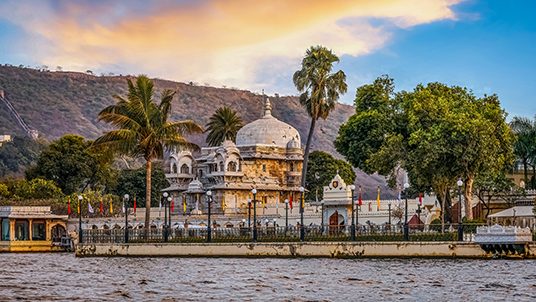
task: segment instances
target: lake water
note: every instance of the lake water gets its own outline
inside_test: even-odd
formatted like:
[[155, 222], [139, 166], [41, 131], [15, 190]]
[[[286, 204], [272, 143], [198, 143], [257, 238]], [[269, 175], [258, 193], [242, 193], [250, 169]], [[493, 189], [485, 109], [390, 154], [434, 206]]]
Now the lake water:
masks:
[[22, 300], [37, 301], [250, 301], [389, 301], [397, 300], [410, 301], [500, 301], [506, 299], [514, 301], [536, 301], [536, 260], [490, 260], [404, 259], [264, 259], [206, 258], [75, 258], [73, 254], [60, 254], [0, 254], [0, 301]]

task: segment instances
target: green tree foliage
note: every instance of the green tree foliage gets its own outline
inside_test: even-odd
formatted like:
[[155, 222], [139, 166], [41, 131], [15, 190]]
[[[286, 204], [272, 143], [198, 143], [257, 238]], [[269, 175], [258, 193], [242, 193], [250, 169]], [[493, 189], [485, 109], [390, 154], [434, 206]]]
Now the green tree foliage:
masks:
[[[523, 164], [524, 174], [524, 180], [527, 188], [536, 188], [536, 116], [533, 121], [524, 117], [514, 117], [511, 122], [510, 125], [516, 136], [514, 147], [514, 151], [517, 158]], [[532, 166], [533, 174], [530, 180], [528, 176], [528, 165]]]
[[83, 137], [76, 135], [66, 135], [53, 142], [42, 151], [37, 160], [37, 164], [26, 171], [26, 178], [30, 180], [36, 178], [41, 178], [53, 181], [65, 194], [69, 194], [83, 190], [86, 186], [93, 187], [105, 187], [107, 183], [112, 177], [106, 173], [111, 173], [111, 158], [103, 155], [105, 153], [96, 153], [88, 148], [93, 142], [85, 140]]
[[236, 141], [236, 135], [239, 129], [243, 126], [243, 122], [241, 118], [236, 111], [229, 107], [225, 106], [217, 109], [215, 113], [210, 117], [209, 122], [206, 126], [205, 132], [209, 132], [207, 136], [206, 141], [210, 146], [217, 146], [221, 145], [224, 140], [230, 140], [234, 142]]
[[0, 183], [0, 197], [8, 197], [10, 193], [7, 185], [2, 183]]
[[377, 171], [378, 167], [372, 165], [368, 162], [372, 154], [376, 153], [386, 142], [387, 134], [394, 132], [395, 120], [397, 112], [391, 109], [394, 102], [393, 98], [394, 83], [392, 79], [386, 76], [382, 76], [374, 81], [372, 84], [362, 86], [357, 89], [354, 104], [356, 109], [356, 114], [352, 115], [347, 122], [342, 125], [339, 130], [339, 134], [334, 143], [337, 151], [344, 155], [354, 167], [358, 167], [367, 173], [371, 174]]
[[[394, 93], [392, 80], [382, 76], [371, 85], [366, 85], [358, 89], [355, 102], [356, 112], [340, 129], [335, 144], [336, 148], [354, 165], [370, 173], [376, 171], [381, 174], [390, 176], [390, 184], [394, 185], [398, 169], [402, 168], [407, 171], [413, 187], [421, 191], [433, 190], [444, 208], [450, 191], [455, 185], [457, 179], [462, 178], [465, 183], [464, 191], [466, 206], [466, 216], [472, 220], [472, 202], [473, 182], [478, 175], [502, 171], [512, 160], [512, 134], [505, 120], [506, 113], [500, 108], [499, 100], [495, 95], [478, 98], [465, 88], [455, 86], [450, 87], [440, 83], [431, 83], [427, 85], [418, 85], [413, 91]], [[377, 138], [366, 139], [372, 135]], [[376, 121], [367, 123], [367, 119]], [[355, 149], [363, 151], [355, 153]]]
[[23, 137], [15, 136], [11, 142], [4, 143], [0, 148], [0, 177], [13, 176], [22, 175], [27, 167], [35, 162], [44, 146], [41, 142], [37, 142], [28, 137]]
[[[145, 207], [145, 190], [146, 168], [139, 168], [141, 169], [129, 170], [122, 170], [119, 174], [116, 188], [113, 191], [114, 194], [121, 197], [128, 193], [131, 196], [130, 201], [130, 205], [132, 205], [133, 196], [136, 196], [137, 206], [141, 207]], [[151, 200], [159, 201], [161, 197], [161, 190], [166, 188], [170, 185], [166, 178], [161, 165], [155, 165], [152, 170], [151, 180], [152, 182], [151, 186], [153, 189], [151, 193]]]
[[[203, 128], [191, 120], [179, 121], [169, 121], [172, 102], [175, 92], [168, 90], [164, 90], [161, 95], [159, 105], [154, 101], [154, 83], [147, 77], [143, 75], [137, 78], [135, 83], [128, 79], [128, 93], [126, 98], [117, 95], [113, 96], [118, 102], [103, 109], [99, 114], [99, 119], [116, 127], [117, 129], [109, 131], [95, 141], [95, 147], [105, 147], [119, 154], [143, 158], [146, 162], [145, 199], [151, 201], [151, 186], [152, 164], [153, 160], [163, 157], [165, 148], [183, 147], [198, 148], [195, 144], [188, 142], [184, 135], [203, 132]], [[147, 202], [146, 209], [145, 225], [148, 230], [150, 223], [150, 212], [151, 202]]]
[[4, 191], [1, 188], [3, 187], [6, 189], [4, 193], [0, 193], [0, 195], [8, 199], [19, 200], [42, 199], [57, 199], [62, 197], [63, 195], [60, 188], [52, 181], [40, 178], [36, 178], [29, 181], [24, 179], [14, 180], [6, 180], [5, 182], [0, 184], [0, 191]]
[[330, 50], [322, 46], [312, 46], [306, 52], [305, 56], [302, 60], [301, 69], [295, 72], [293, 76], [293, 82], [300, 94], [300, 102], [305, 108], [311, 118], [311, 122], [305, 148], [302, 175], [302, 186], [305, 187], [310, 148], [317, 119], [326, 119], [331, 111], [334, 109], [340, 95], [346, 93], [347, 90], [346, 77], [343, 71], [339, 71], [332, 73], [333, 64], [339, 62], [339, 58]]
[[309, 168], [307, 174], [306, 181], [307, 187], [306, 200], [315, 200], [318, 192], [318, 200], [323, 199], [323, 187], [328, 185], [338, 171], [339, 174], [347, 184], [353, 184], [355, 180], [356, 175], [349, 163], [343, 160], [337, 159], [328, 153], [321, 151], [313, 151], [310, 155]]

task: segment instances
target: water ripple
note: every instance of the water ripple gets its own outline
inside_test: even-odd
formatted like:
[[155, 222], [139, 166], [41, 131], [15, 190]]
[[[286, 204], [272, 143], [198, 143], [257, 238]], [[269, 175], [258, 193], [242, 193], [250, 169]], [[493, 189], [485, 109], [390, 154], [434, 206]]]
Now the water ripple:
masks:
[[496, 260], [492, 261], [433, 259], [244, 259], [222, 258], [76, 258], [71, 254], [2, 254], [3, 264], [0, 268], [0, 301], [205, 301], [377, 301], [381, 300], [422, 301], [493, 301], [508, 299], [519, 301], [536, 301], [536, 260]]

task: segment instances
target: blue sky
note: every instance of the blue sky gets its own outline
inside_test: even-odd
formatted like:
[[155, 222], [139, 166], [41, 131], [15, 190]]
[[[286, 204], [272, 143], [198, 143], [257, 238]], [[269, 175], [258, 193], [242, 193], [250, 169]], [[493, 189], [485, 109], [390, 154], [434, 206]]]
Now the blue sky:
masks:
[[536, 69], [536, 19], [532, 16], [536, 10], [536, 1], [472, 1], [458, 5], [453, 8], [460, 16], [458, 21], [448, 20], [422, 25], [406, 30], [398, 30], [395, 39], [383, 48], [371, 54], [358, 57], [343, 57], [342, 70], [353, 70], [358, 76], [357, 83], [365, 79], [369, 81], [377, 75], [388, 74], [394, 78], [398, 89], [411, 90], [419, 83], [426, 83], [435, 81], [468, 87], [478, 95], [497, 93], [510, 118], [516, 115], [532, 117], [536, 114], [536, 79], [534, 73]]
[[417, 0], [355, 1], [332, 0], [261, 1], [253, 3], [243, 0], [221, 2], [212, 0], [200, 1], [160, 1], [155, 4], [142, 1], [100, 1], [0, 0], [0, 63], [19, 64], [34, 66], [47, 65], [53, 70], [59, 65], [65, 70], [92, 70], [98, 73], [147, 74], [151, 76], [181, 81], [194, 81], [219, 86], [236, 87], [259, 92], [263, 88], [269, 93], [296, 94], [290, 77], [298, 67], [305, 49], [311, 45], [323, 44], [341, 56], [341, 62], [337, 67], [343, 69], [348, 77], [349, 91], [341, 100], [351, 104], [357, 87], [385, 73], [394, 78], [398, 89], [411, 90], [416, 84], [435, 81], [468, 87], [478, 95], [497, 93], [510, 118], [516, 115], [532, 117], [536, 114], [536, 85], [532, 71], [536, 70], [536, 17], [536, 1]]

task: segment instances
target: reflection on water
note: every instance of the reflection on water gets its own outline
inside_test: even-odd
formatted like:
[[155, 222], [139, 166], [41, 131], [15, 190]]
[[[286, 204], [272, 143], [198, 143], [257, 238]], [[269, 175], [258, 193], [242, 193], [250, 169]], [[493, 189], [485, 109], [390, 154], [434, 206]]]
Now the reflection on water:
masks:
[[509, 298], [516, 301], [536, 301], [536, 260], [496, 260], [490, 261], [474, 260], [418, 259], [245, 259], [223, 258], [76, 258], [71, 254], [1, 254], [2, 264], [0, 268], [0, 301], [18, 300], [43, 301], [115, 301], [119, 300], [152, 301], [194, 301], [203, 300], [226, 301], [258, 300], [263, 301], [367, 301], [390, 300], [428, 301], [494, 301]]

